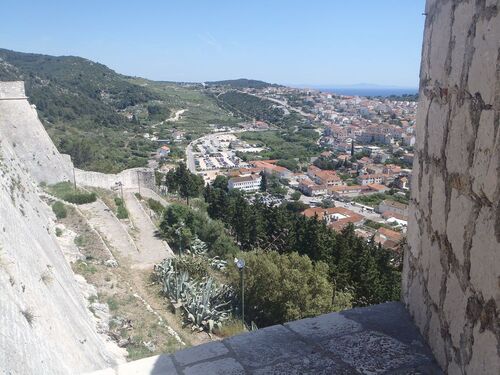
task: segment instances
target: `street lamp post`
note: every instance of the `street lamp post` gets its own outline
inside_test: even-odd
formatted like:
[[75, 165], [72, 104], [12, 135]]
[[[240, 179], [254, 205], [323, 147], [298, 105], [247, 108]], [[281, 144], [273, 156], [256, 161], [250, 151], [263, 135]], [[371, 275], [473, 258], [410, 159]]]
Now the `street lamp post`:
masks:
[[140, 173], [138, 170], [137, 172], [138, 187], [138, 191], [139, 195], [141, 195], [140, 178]]
[[185, 224], [181, 221], [179, 224], [178, 228], [175, 231], [179, 238], [179, 256], [182, 256], [182, 228], [184, 225]]
[[241, 292], [241, 310], [243, 329], [247, 328], [245, 326], [244, 297], [244, 271], [245, 263], [244, 259], [239, 259], [235, 258], [235, 263], [240, 272]]

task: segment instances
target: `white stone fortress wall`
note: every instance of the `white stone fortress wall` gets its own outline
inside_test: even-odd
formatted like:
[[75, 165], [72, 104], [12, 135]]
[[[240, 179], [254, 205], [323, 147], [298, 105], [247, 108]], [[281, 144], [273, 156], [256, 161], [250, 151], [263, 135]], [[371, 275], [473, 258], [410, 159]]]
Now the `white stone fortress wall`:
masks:
[[153, 170], [149, 168], [131, 168], [123, 171], [117, 174], [106, 174], [98, 172], [87, 171], [76, 169], [75, 170], [76, 181], [78, 185], [103, 188], [105, 189], [109, 189], [116, 186], [116, 183], [121, 183], [124, 188], [131, 189], [138, 189], [139, 187], [146, 188], [153, 190], [155, 189], [155, 175]]
[[50, 207], [39, 198], [38, 184], [31, 176], [24, 161], [17, 156], [18, 149], [2, 136], [0, 144], [0, 374], [18, 375], [33, 374], [76, 374], [117, 364], [102, 336], [97, 335], [96, 323], [88, 309], [72, 270], [56, 240], [54, 216]]
[[500, 106], [500, 0], [427, 0], [426, 19], [420, 79], [421, 84], [417, 129], [416, 153], [408, 234], [408, 248], [405, 255], [403, 281], [403, 298], [416, 323], [432, 348], [437, 360], [448, 374], [500, 374], [500, 134], [499, 130]]
[[39, 119], [35, 108], [29, 102], [25, 94], [23, 82], [0, 82], [0, 138], [3, 143], [9, 143], [12, 147], [23, 166], [37, 182], [53, 183], [71, 179], [73, 166], [68, 156], [60, 154], [48, 135]]

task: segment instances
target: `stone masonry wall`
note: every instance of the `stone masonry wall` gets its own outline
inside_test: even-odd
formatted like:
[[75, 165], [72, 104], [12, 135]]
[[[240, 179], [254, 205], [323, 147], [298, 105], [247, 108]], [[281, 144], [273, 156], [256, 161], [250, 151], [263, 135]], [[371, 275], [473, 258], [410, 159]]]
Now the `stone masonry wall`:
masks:
[[499, 130], [500, 108], [500, 0], [427, 0], [426, 19], [420, 79], [420, 100], [417, 121], [417, 136], [408, 241], [403, 274], [403, 298], [417, 325], [429, 343], [440, 365], [448, 374], [500, 374], [500, 182], [500, 139]]
[[144, 188], [145, 187], [154, 190], [156, 186], [154, 170], [150, 168], [132, 168], [123, 171], [117, 174], [106, 174], [98, 172], [79, 170], [81, 169], [75, 169], [75, 173], [77, 184], [90, 187], [98, 187], [106, 189], [109, 189], [117, 185], [115, 183], [122, 183], [124, 189], [137, 189], [139, 185]]

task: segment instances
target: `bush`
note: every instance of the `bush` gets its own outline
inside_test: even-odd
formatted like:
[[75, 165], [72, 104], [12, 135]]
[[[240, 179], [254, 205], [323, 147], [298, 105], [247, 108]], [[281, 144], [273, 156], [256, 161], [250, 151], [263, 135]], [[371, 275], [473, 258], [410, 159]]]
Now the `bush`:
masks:
[[57, 219], [62, 219], [67, 217], [67, 210], [65, 206], [62, 202], [58, 201], [52, 205], [52, 209]]
[[124, 200], [120, 198], [116, 197], [114, 200], [117, 207], [117, 211], [116, 215], [118, 219], [125, 219], [129, 217], [128, 211], [127, 210], [124, 204]]
[[127, 209], [123, 206], [118, 206], [117, 209], [117, 213], [116, 215], [118, 219], [127, 219], [129, 215]]
[[[248, 321], [253, 321], [259, 326], [267, 326], [330, 312], [332, 308], [333, 287], [328, 275], [329, 270], [327, 264], [320, 262], [313, 263], [308, 256], [302, 256], [295, 252], [288, 254], [280, 254], [274, 251], [267, 252], [257, 251], [253, 251], [239, 254], [246, 262], [245, 281], [245, 316]], [[230, 284], [236, 290], [240, 291], [240, 275], [236, 267], [228, 267]]]
[[62, 236], [63, 232], [61, 228], [56, 228], [55, 233], [56, 236], [58, 237]]
[[162, 204], [158, 201], [154, 199], [150, 198], [149, 198], [147, 202], [150, 209], [154, 211], [155, 213], [160, 214], [163, 212], [164, 208]]
[[76, 204], [85, 204], [95, 202], [97, 198], [96, 194], [92, 192], [93, 193], [84, 193], [77, 192], [73, 193], [69, 193], [65, 195], [64, 195], [63, 199], [68, 202]]

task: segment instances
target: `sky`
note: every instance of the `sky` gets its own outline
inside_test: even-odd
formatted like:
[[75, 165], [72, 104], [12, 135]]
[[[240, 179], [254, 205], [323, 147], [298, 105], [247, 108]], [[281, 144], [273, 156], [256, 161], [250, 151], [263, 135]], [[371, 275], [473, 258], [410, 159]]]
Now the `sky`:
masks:
[[387, 86], [417, 87], [424, 20], [424, 0], [181, 0], [70, 0], [33, 0], [13, 1], [1, 0], [0, 47], [23, 52], [81, 56], [104, 64], [120, 73], [157, 80], [201, 82], [245, 77], [281, 84], [335, 86], [365, 83]]

